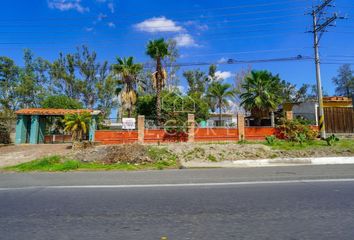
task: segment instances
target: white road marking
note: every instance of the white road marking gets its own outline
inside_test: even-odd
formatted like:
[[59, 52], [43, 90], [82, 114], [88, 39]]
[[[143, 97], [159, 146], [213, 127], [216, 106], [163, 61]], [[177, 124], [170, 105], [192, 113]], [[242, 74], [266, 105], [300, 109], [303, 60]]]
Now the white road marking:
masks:
[[254, 185], [260, 185], [281, 184], [304, 183], [311, 183], [342, 182], [354, 182], [354, 179], [320, 179], [318, 180], [296, 180], [274, 181], [261, 181], [239, 182], [234, 182], [212, 183], [192, 183], [170, 184], [152, 184], [130, 185], [82, 185], [60, 186], [35, 186], [7, 188], [0, 188], [0, 191], [23, 190], [44, 189], [105, 189], [115, 189], [138, 188], [153, 188], [176, 187], [208, 187], [227, 186], [231, 186]]

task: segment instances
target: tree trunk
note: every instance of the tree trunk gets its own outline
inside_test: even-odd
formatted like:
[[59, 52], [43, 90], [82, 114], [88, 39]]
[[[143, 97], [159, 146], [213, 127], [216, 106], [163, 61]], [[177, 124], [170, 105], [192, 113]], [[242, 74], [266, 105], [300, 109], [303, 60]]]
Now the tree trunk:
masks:
[[222, 108], [221, 101], [219, 101], [219, 122], [220, 128], [222, 125], [221, 123], [222, 119]]
[[157, 124], [159, 127], [162, 126], [161, 117], [161, 101], [162, 75], [162, 70], [161, 59], [159, 58], [157, 58], [157, 62], [156, 71], [157, 71], [156, 78], [156, 102], [157, 120]]

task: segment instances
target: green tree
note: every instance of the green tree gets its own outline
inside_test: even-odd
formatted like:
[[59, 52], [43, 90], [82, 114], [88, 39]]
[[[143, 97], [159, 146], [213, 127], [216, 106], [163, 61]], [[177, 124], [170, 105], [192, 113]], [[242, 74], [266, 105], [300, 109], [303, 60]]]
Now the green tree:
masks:
[[261, 118], [268, 117], [270, 112], [275, 111], [279, 105], [283, 102], [282, 93], [282, 85], [279, 76], [274, 76], [270, 73], [266, 71], [252, 71], [245, 79], [244, 85], [242, 83], [243, 92], [240, 96], [241, 100], [242, 100], [241, 104], [246, 110], [251, 112], [253, 117], [255, 117], [257, 126], [261, 124]]
[[149, 42], [147, 46], [146, 54], [156, 61], [156, 71], [153, 75], [153, 80], [154, 84], [153, 84], [156, 91], [156, 107], [157, 119], [157, 123], [160, 127], [162, 125], [161, 118], [161, 92], [165, 85], [166, 77], [167, 79], [167, 74], [165, 70], [163, 68], [162, 63], [163, 59], [169, 55], [168, 46], [168, 45], [162, 37], [161, 39], [150, 41]]
[[18, 86], [19, 82], [19, 69], [15, 64], [13, 60], [7, 57], [0, 57], [0, 103], [3, 109], [8, 109], [13, 111], [16, 110], [18, 101], [16, 90]]
[[50, 69], [50, 75], [52, 79], [54, 87], [51, 91], [57, 94], [63, 94], [71, 98], [79, 100], [81, 93], [81, 87], [83, 86], [80, 81], [76, 76], [76, 67], [75, 56], [72, 54], [68, 54], [65, 56], [60, 52], [59, 58], [52, 63]]
[[164, 61], [165, 67], [166, 65], [167, 75], [166, 84], [168, 89], [171, 90], [178, 88], [179, 80], [177, 73], [178, 72], [180, 68], [179, 66], [175, 64], [177, 60], [180, 56], [179, 51], [177, 47], [177, 43], [176, 40], [172, 39], [168, 39], [167, 41], [169, 54], [166, 57]]
[[24, 49], [24, 61], [25, 65], [24, 69], [21, 69], [19, 79], [19, 84], [16, 90], [19, 100], [19, 106], [23, 108], [34, 107], [38, 107], [43, 99], [47, 93], [46, 89], [49, 85], [48, 74], [49, 66], [49, 62], [41, 58], [34, 58], [33, 53], [28, 49]]
[[136, 85], [137, 81], [137, 77], [142, 69], [142, 64], [135, 64], [132, 56], [127, 58], [117, 58], [118, 63], [113, 65], [113, 72], [121, 76], [121, 81], [124, 85], [122, 89], [118, 91], [120, 95], [122, 104], [124, 109], [128, 111], [128, 117], [131, 117], [133, 111], [137, 100]]
[[222, 116], [222, 110], [229, 106], [229, 100], [230, 100], [235, 96], [235, 92], [232, 88], [232, 84], [223, 83], [220, 81], [215, 81], [210, 84], [210, 85], [208, 89], [207, 97], [212, 100], [215, 104], [215, 108], [219, 109], [219, 121], [221, 124]]
[[65, 123], [65, 127], [64, 131], [71, 132], [72, 136], [72, 141], [74, 142], [79, 141], [80, 143], [83, 139], [83, 134], [85, 134], [88, 132], [90, 123], [91, 123], [91, 114], [88, 112], [82, 112], [84, 113], [76, 114], [68, 114], [64, 116], [63, 122]]
[[78, 67], [78, 71], [82, 79], [80, 82], [80, 86], [82, 93], [82, 99], [84, 104], [86, 108], [93, 109], [96, 105], [98, 98], [98, 90], [97, 85], [101, 80], [101, 71], [108, 71], [108, 64], [106, 60], [102, 63], [97, 62], [97, 56], [96, 52], [90, 52], [87, 46], [85, 45], [77, 49], [77, 53], [75, 55], [75, 62]]
[[184, 72], [183, 75], [187, 81], [188, 85], [188, 94], [190, 94], [198, 92], [203, 94], [205, 91], [207, 87], [208, 79], [204, 72], [198, 69], [196, 70], [189, 70]]
[[41, 107], [44, 108], [64, 109], [82, 109], [83, 107], [81, 102], [79, 102], [75, 99], [73, 99], [65, 95], [59, 95], [55, 96], [49, 96], [45, 98], [41, 104]]
[[282, 93], [282, 97], [284, 102], [298, 103], [306, 100], [308, 95], [307, 95], [310, 85], [306, 84], [303, 84], [298, 90], [296, 86], [296, 85], [290, 83], [285, 81], [282, 81], [281, 83]]
[[345, 64], [339, 68], [337, 76], [333, 78], [333, 81], [336, 86], [336, 94], [340, 96], [342, 96], [351, 97], [351, 96], [354, 92], [354, 79], [353, 72], [351, 69], [350, 64]]

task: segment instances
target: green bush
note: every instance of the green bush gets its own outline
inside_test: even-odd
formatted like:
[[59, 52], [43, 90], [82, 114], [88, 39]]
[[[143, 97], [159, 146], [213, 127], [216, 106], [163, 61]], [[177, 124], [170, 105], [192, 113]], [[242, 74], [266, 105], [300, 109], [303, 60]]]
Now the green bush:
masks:
[[297, 142], [301, 144], [302, 144], [307, 141], [311, 141], [316, 139], [318, 136], [318, 131], [314, 130], [310, 126], [306, 125], [295, 119], [296, 120], [292, 120], [280, 119], [280, 124], [277, 128], [278, 132], [278, 137], [293, 142]]
[[273, 145], [275, 143], [276, 139], [277, 138], [273, 135], [269, 136], [268, 135], [265, 139], [269, 145]]
[[328, 146], [332, 146], [337, 142], [339, 142], [339, 138], [337, 137], [333, 134], [331, 136], [325, 139], [325, 142], [326, 140]]

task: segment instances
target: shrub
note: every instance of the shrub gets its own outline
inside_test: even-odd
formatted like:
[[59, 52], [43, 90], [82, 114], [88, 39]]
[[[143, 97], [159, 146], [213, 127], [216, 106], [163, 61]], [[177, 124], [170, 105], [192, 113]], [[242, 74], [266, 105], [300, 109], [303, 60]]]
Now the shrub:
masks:
[[275, 143], [276, 137], [273, 135], [269, 136], [268, 135], [265, 139], [269, 145], [273, 145]]
[[288, 141], [297, 142], [301, 144], [305, 142], [306, 141], [310, 141], [315, 140], [318, 136], [318, 131], [317, 131], [313, 129], [309, 126], [302, 123], [295, 119], [296, 120], [292, 120], [280, 119], [280, 124], [277, 128], [278, 132], [278, 137], [281, 138], [288, 140]]
[[339, 142], [339, 138], [337, 137], [333, 134], [331, 136], [325, 139], [325, 142], [326, 140], [328, 146], [333, 146], [335, 142]]

